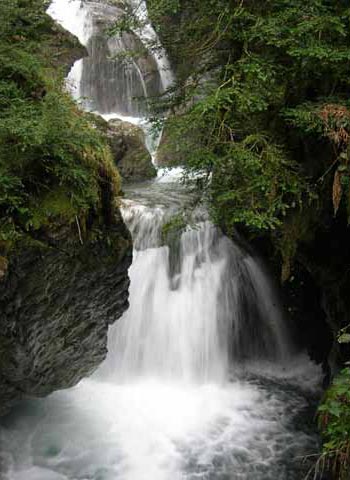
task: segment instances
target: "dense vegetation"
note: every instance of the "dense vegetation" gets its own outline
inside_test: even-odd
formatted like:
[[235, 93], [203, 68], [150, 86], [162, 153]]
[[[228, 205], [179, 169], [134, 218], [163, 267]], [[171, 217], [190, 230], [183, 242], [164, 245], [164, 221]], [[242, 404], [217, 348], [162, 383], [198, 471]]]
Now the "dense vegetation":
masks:
[[[280, 259], [282, 281], [293, 280], [293, 269], [296, 257], [314, 277], [317, 285], [325, 288], [332, 300], [332, 316], [334, 334], [348, 323], [349, 305], [347, 301], [349, 284], [347, 245], [350, 214], [350, 8], [345, 0], [195, 0], [147, 0], [151, 17], [169, 53], [177, 74], [176, 86], [164, 98], [163, 107], [173, 112], [166, 124], [167, 147], [177, 161], [186, 161], [187, 170], [202, 173], [199, 185], [208, 196], [214, 218], [229, 234], [238, 228], [251, 237], [268, 237], [275, 253]], [[316, 466], [330, 468], [337, 479], [349, 479], [350, 449], [349, 369], [347, 367], [334, 382], [320, 407], [319, 422], [325, 438], [323, 455]], [[345, 349], [341, 361], [349, 359]], [[301, 244], [310, 246], [299, 253]], [[342, 344], [350, 339], [343, 335]]]
[[333, 384], [326, 393], [323, 403], [319, 409], [319, 424], [324, 436], [324, 453], [320, 457], [317, 463], [317, 469], [321, 471], [327, 469], [331, 470], [337, 480], [345, 480], [349, 478], [350, 474], [350, 461], [349, 463], [350, 450], [350, 368], [345, 368], [334, 381]]
[[118, 187], [118, 174], [113, 168], [109, 150], [95, 129], [91, 128], [84, 114], [79, 111], [64, 88], [64, 77], [75, 50], [81, 53], [81, 48], [76, 40], [58, 27], [45, 12], [49, 2], [42, 0], [2, 0], [0, 22], [0, 254], [4, 255], [22, 239], [39, 238], [42, 230], [58, 221], [67, 224], [80, 221], [82, 228], [87, 214], [98, 210], [101, 200], [101, 188], [104, 182], [109, 182], [116, 191]]
[[[149, 0], [149, 7], [155, 23], [162, 25], [165, 17], [167, 28], [159, 31], [177, 68], [178, 82], [172, 97], [172, 106], [178, 113], [168, 124], [174, 143], [180, 145], [188, 166], [196, 171], [202, 170], [208, 180], [205, 185], [211, 197], [215, 217], [229, 230], [238, 224], [246, 225], [251, 231], [276, 230], [276, 235], [282, 242], [286, 236], [283, 231], [289, 210], [315, 208], [328, 198], [330, 184], [334, 184], [333, 195], [335, 213], [341, 208], [347, 208], [349, 178], [348, 165], [348, 139], [350, 112], [348, 102], [350, 63], [350, 10], [345, 2], [280, 0], [245, 2], [216, 0], [208, 2], [195, 1], [185, 7], [183, 2], [176, 0], [158, 2]], [[286, 258], [292, 255], [295, 246], [286, 244], [283, 252]], [[313, 163], [305, 156], [310, 153], [316, 158]], [[318, 151], [315, 142], [322, 146]]]
[[[150, 13], [177, 72], [177, 82], [157, 108], [173, 112], [166, 124], [169, 150], [185, 161], [189, 172], [196, 171], [199, 186], [208, 196], [214, 218], [228, 233], [239, 227], [252, 236], [268, 235], [281, 258], [283, 280], [290, 278], [300, 242], [310, 242], [324, 219], [335, 216], [346, 226], [350, 215], [350, 9], [346, 0], [148, 0]], [[107, 181], [118, 191], [118, 175], [112, 166], [109, 148], [64, 91], [63, 82], [65, 71], [57, 69], [64, 61], [63, 41], [67, 50], [78, 48], [72, 39], [68, 40], [44, 12], [47, 0], [2, 0], [0, 20], [0, 256], [5, 255], [24, 238], [40, 238], [40, 232], [60, 218], [67, 223], [79, 221], [82, 226], [88, 215], [100, 209], [102, 184]], [[348, 479], [350, 454], [349, 389], [349, 368], [341, 374], [327, 394], [320, 410], [320, 424], [325, 436], [323, 460], [331, 465], [336, 478]], [[130, 28], [129, 19], [122, 19], [121, 29]], [[59, 48], [54, 42], [59, 37]]]

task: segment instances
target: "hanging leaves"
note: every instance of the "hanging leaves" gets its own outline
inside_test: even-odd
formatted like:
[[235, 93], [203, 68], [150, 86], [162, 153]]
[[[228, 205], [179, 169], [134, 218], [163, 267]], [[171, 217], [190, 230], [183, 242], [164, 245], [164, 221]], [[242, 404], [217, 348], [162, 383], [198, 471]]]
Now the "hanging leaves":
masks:
[[333, 186], [333, 199], [334, 215], [336, 216], [337, 213], [340, 205], [342, 194], [341, 174], [338, 169], [335, 173], [334, 177]]
[[350, 342], [350, 334], [348, 333], [344, 333], [338, 337], [338, 343], [343, 344], [349, 344]]

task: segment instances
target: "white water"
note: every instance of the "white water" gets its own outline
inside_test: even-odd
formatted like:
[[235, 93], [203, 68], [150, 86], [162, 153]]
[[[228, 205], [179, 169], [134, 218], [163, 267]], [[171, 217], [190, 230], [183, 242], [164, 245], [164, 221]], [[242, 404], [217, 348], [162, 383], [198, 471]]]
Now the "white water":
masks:
[[[180, 185], [171, 182], [171, 175], [167, 182], [157, 182], [128, 190], [122, 213], [133, 234], [136, 248], [134, 261], [131, 271], [130, 309], [110, 331], [108, 358], [93, 379], [85, 380], [77, 387], [25, 405], [7, 419], [1, 432], [4, 446], [2, 457], [6, 480], [247, 480], [301, 480], [300, 456], [316, 450], [316, 438], [300, 424], [310, 391], [316, 389], [321, 371], [303, 356], [291, 354], [285, 362], [283, 352], [290, 352], [283, 319], [276, 307], [268, 280], [257, 263], [219, 233], [204, 218], [197, 229], [182, 233], [178, 254], [165, 246], [160, 246], [162, 225], [186, 199], [187, 193]], [[265, 299], [251, 318], [242, 316], [242, 295], [237, 295], [239, 288], [254, 302]], [[248, 361], [240, 361], [244, 353], [235, 342], [240, 335], [230, 329], [241, 322], [242, 343], [251, 349]], [[261, 334], [257, 340], [252, 334], [255, 326]], [[230, 353], [230, 345], [238, 349]], [[225, 287], [228, 277], [233, 281]], [[267, 360], [272, 353], [273, 362]]]
[[248, 256], [224, 236], [206, 220], [200, 221], [195, 228], [187, 228], [172, 248], [161, 246], [162, 233], [161, 229], [170, 212], [163, 207], [149, 207], [126, 201], [123, 208], [123, 216], [133, 235], [135, 248], [133, 265], [131, 269], [131, 304], [129, 310], [110, 335], [108, 364], [116, 373], [116, 379], [128, 380], [133, 377], [142, 378], [146, 376], [195, 382], [222, 382], [228, 379], [230, 358], [267, 358], [281, 360], [289, 357], [291, 352], [285, 325], [267, 278], [255, 260]]
[[[46, 399], [24, 403], [0, 424], [0, 478], [6, 480], [301, 480], [306, 472], [299, 457], [317, 451], [317, 438], [307, 425], [308, 409], [321, 378], [321, 371], [303, 355], [294, 352], [285, 320], [280, 311], [274, 290], [259, 262], [225, 237], [208, 222], [205, 212], [198, 210], [193, 218], [196, 227], [174, 234], [164, 245], [161, 226], [191, 201], [190, 195], [178, 181], [181, 169], [160, 173], [155, 181], [127, 188], [122, 213], [133, 235], [135, 250], [131, 269], [130, 310], [110, 329], [108, 358], [94, 377], [83, 381], [75, 388], [52, 395]], [[63, 18], [70, 18], [75, 30], [81, 35], [81, 17], [73, 0], [74, 9], [67, 11], [68, 0], [56, 0]]]
[[170, 88], [174, 81], [174, 78], [170, 64], [168, 60], [167, 55], [160, 42], [157, 35], [148, 18], [147, 6], [145, 0], [130, 0], [131, 4], [133, 7], [135, 16], [136, 16], [140, 23], [140, 28], [138, 28], [136, 32], [146, 46], [150, 46], [154, 52], [155, 57], [162, 82], [163, 92]]
[[305, 422], [310, 398], [317, 389], [322, 372], [303, 355], [295, 354], [289, 344], [288, 333], [268, 279], [257, 262], [213, 228], [201, 211], [197, 213], [198, 229], [188, 229], [169, 246], [161, 246], [161, 226], [189, 199], [186, 190], [169, 175], [166, 182], [154, 182], [127, 188], [122, 214], [133, 234], [136, 251], [131, 271], [130, 310], [110, 329], [108, 357], [95, 376], [82, 382], [75, 388], [25, 404], [4, 421], [1, 429], [3, 478], [9, 480], [300, 480], [305, 473], [300, 457], [317, 450], [317, 439]]
[[[78, 38], [82, 45], [86, 46], [92, 33], [92, 22], [89, 10], [81, 0], [53, 0], [48, 9], [48, 14], [52, 16], [60, 25]], [[81, 97], [80, 84], [83, 64], [83, 60], [76, 61], [67, 78], [67, 86], [73, 97], [78, 101]]]
[[87, 43], [91, 34], [91, 23], [89, 15], [89, 11], [82, 0], [53, 0], [48, 10], [48, 14], [52, 17], [67, 30], [77, 37], [83, 45], [87, 45]]

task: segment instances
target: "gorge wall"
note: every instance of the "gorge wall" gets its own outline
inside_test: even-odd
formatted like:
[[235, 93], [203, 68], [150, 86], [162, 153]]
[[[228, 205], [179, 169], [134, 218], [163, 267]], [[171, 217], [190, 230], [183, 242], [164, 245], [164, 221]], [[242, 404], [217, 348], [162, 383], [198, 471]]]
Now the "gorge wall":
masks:
[[[129, 269], [132, 258], [132, 241], [119, 212], [118, 198], [121, 194], [119, 174], [113, 162], [112, 152], [89, 118], [79, 111], [64, 91], [63, 80], [73, 63], [87, 53], [77, 39], [57, 25], [45, 12], [43, 2], [9, 2], [4, 5], [4, 15], [0, 22], [0, 54], [2, 58], [1, 79], [6, 88], [2, 97], [3, 109], [0, 118], [0, 350], [0, 415], [5, 413], [21, 399], [47, 395], [56, 390], [70, 387], [95, 370], [107, 355], [107, 326], [117, 320], [128, 307]], [[5, 54], [11, 50], [11, 61]]]

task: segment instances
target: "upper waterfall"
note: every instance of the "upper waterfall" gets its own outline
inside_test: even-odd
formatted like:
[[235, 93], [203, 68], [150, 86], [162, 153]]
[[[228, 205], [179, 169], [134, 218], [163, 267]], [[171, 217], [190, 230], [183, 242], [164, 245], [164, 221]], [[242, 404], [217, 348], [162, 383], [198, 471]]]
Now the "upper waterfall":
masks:
[[54, 0], [48, 10], [49, 14], [59, 22], [65, 28], [78, 37], [82, 44], [86, 46], [89, 55], [75, 64], [67, 79], [67, 83], [75, 98], [82, 102], [84, 109], [106, 115], [144, 117], [149, 114], [148, 98], [156, 96], [169, 87], [172, 82], [171, 68], [154, 30], [147, 20], [147, 11], [145, 2], [137, 2], [137, 5], [131, 4], [139, 21], [139, 25], [134, 32], [123, 33], [119, 35], [108, 34], [114, 25], [125, 13], [121, 6], [101, 2], [86, 0]]
[[168, 60], [167, 55], [159, 40], [159, 39], [148, 17], [147, 6], [145, 0], [130, 0], [131, 6], [133, 7], [134, 13], [140, 23], [140, 25], [135, 32], [143, 42], [145, 46], [150, 48], [153, 51], [154, 57], [157, 63], [159, 73], [161, 78], [162, 90], [165, 91], [172, 85], [174, 78], [170, 64]]

